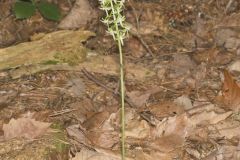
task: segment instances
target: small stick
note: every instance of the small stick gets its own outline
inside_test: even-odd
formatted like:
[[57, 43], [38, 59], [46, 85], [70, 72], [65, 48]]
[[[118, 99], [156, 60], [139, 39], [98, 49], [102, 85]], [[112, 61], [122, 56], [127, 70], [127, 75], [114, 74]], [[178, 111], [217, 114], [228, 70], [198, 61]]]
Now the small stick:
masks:
[[235, 1], [236, 0], [229, 0], [229, 2], [228, 2], [226, 7], [225, 10], [225, 14], [228, 14], [230, 10], [230, 9]]
[[151, 56], [154, 57], [154, 54], [153, 53], [147, 44], [143, 39], [141, 35], [137, 32], [138, 33], [134, 33], [134, 32], [130, 30], [129, 33], [130, 31], [130, 35], [131, 34], [135, 37], [139, 39], [142, 45], [144, 46], [148, 53], [150, 53]]
[[[84, 75], [90, 80], [92, 81], [101, 87], [105, 89], [110, 92], [111, 92], [116, 96], [120, 96], [120, 92], [119, 91], [117, 92], [114, 90], [108, 87], [99, 80], [94, 77], [94, 75], [93, 75], [84, 68], [81, 70]], [[130, 99], [126, 97], [125, 100], [130, 106], [134, 108], [135, 107], [134, 105], [130, 100]]]
[[131, 34], [135, 37], [139, 39], [137, 40], [140, 40], [141, 44], [144, 46], [148, 53], [150, 53], [153, 58], [154, 56], [154, 55], [152, 51], [147, 44], [143, 39], [141, 35], [139, 33], [139, 27], [140, 29], [139, 21], [139, 17], [137, 15], [136, 8], [135, 10], [134, 6], [130, 0], [129, 3], [132, 9], [133, 9], [133, 13], [135, 17], [137, 25], [136, 24], [137, 28], [136, 26], [137, 30], [137, 32], [136, 32], [129, 30], [130, 34]]
[[58, 111], [53, 114], [49, 115], [49, 117], [54, 117], [64, 114], [69, 113], [73, 111], [76, 111], [78, 109], [65, 109], [67, 110]]

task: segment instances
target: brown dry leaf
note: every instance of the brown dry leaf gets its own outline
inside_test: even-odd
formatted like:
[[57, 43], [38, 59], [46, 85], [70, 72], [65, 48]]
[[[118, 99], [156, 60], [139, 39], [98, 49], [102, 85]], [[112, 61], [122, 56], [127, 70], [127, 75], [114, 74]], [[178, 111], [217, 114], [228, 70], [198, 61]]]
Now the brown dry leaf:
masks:
[[151, 113], [155, 115], [158, 119], [162, 119], [166, 117], [170, 117], [175, 115], [179, 115], [183, 113], [184, 113], [184, 107], [181, 106], [176, 104], [176, 103], [168, 101], [164, 102], [163, 102], [159, 104], [149, 106], [148, 108]]
[[[175, 151], [177, 147], [179, 147], [183, 145], [185, 136], [185, 132], [188, 120], [186, 114], [181, 114], [183, 115], [167, 118], [162, 121], [157, 123], [156, 128], [151, 128], [150, 135], [144, 139], [146, 147], [150, 151], [150, 155], [148, 152], [144, 154], [144, 151], [139, 148], [133, 152], [136, 156], [135, 159], [138, 160], [145, 160], [145, 159], [149, 160], [160, 159], [166, 160], [170, 160], [172, 159], [170, 151]], [[139, 123], [138, 125], [134, 125], [139, 128]], [[137, 129], [136, 133], [140, 133], [142, 132], [137, 132], [138, 131]], [[139, 137], [132, 137], [137, 139]]]
[[16, 120], [15, 119], [11, 119], [9, 123], [3, 125], [4, 136], [5, 140], [6, 140], [17, 137], [24, 137], [29, 139], [33, 139], [45, 133], [51, 124], [51, 123], [40, 122], [33, 119], [27, 118], [20, 118]]
[[109, 112], [105, 111], [101, 112], [99, 112], [94, 114], [88, 119], [83, 123], [83, 127], [87, 130], [89, 131], [94, 130], [101, 128], [104, 123], [108, 118], [110, 116]]
[[[140, 151], [136, 152], [138, 151], [135, 151], [135, 160], [172, 160], [173, 158], [169, 153], [165, 153], [154, 150], [151, 150], [150, 153], [147, 153], [141, 150]], [[148, 148], [149, 150], [151, 149], [149, 148]]]
[[147, 103], [147, 101], [149, 98], [151, 94], [149, 93], [142, 93], [139, 91], [132, 91], [128, 93], [127, 94], [133, 104], [137, 107], [141, 107]]
[[223, 96], [222, 97], [223, 102], [226, 106], [227, 107], [233, 110], [238, 110], [240, 107], [240, 88], [239, 86], [233, 78], [231, 74], [226, 70], [224, 70], [224, 82], [222, 91]]
[[238, 138], [240, 138], [240, 122], [238, 121], [234, 121], [230, 119], [229, 119], [222, 121], [223, 122], [217, 124], [213, 126], [210, 126], [209, 125], [208, 130], [212, 132], [209, 133], [211, 133], [211, 137], [224, 137], [228, 139], [231, 139], [235, 137]]
[[91, 143], [86, 137], [83, 131], [81, 130], [80, 129], [79, 125], [73, 125], [66, 128], [67, 133], [69, 136], [70, 137], [78, 142], [78, 145], [81, 146], [83, 144], [87, 146], [89, 146]]
[[184, 141], [184, 136], [180, 135], [178, 135], [173, 132], [173, 133], [167, 136], [165, 136], [158, 138], [151, 143], [149, 144], [149, 148], [153, 148], [151, 149], [159, 151], [162, 153], [168, 153], [183, 145]]
[[204, 111], [204, 112], [194, 115], [189, 118], [191, 123], [193, 126], [197, 125], [201, 123], [213, 124], [217, 124], [219, 122], [224, 120], [230, 116], [231, 114], [232, 116], [232, 111], [231, 111], [224, 113], [220, 114], [216, 113], [213, 111]]
[[[221, 121], [225, 119], [231, 115], [233, 113], [231, 112], [232, 111], [221, 114], [217, 114], [213, 111], [209, 112], [206, 111], [189, 117], [188, 116], [188, 115], [184, 113], [178, 116], [173, 117], [165, 118], [160, 122], [156, 125], [156, 130], [155, 128], [152, 132], [152, 137], [154, 137], [157, 139], [161, 138], [160, 142], [158, 143], [162, 142], [162, 138], [166, 137], [167, 136], [172, 136], [179, 137], [176, 139], [180, 140], [184, 140], [185, 137], [192, 133], [192, 132], [196, 126], [202, 123], [212, 124], [216, 124]], [[177, 142], [175, 143], [180, 144], [182, 143], [177, 143]]]
[[152, 137], [156, 137], [157, 138], [165, 136], [172, 135], [174, 132], [174, 135], [178, 135], [182, 137], [183, 139], [186, 136], [187, 132], [187, 126], [189, 126], [189, 117], [188, 119], [187, 114], [183, 113], [184, 114], [180, 114], [182, 115], [166, 118], [164, 119], [157, 124], [156, 125], [156, 130], [155, 128], [152, 132]]
[[129, 97], [132, 103], [137, 107], [142, 107], [146, 104], [148, 100], [151, 95], [157, 93], [164, 90], [162, 89], [164, 88], [157, 86], [153, 86], [153, 87], [145, 91], [134, 90], [130, 92], [128, 92], [126, 93], [128, 97]]
[[239, 160], [240, 158], [239, 146], [227, 145], [222, 145], [224, 146], [220, 146], [217, 152], [216, 151], [214, 155], [212, 156], [215, 156], [211, 159], [224, 160]]
[[[105, 148], [98, 147], [94, 147], [95, 150], [99, 153], [106, 155], [106, 156], [116, 158], [113, 160], [118, 159], [116, 160], [121, 159], [121, 154], [120, 150], [105, 149]], [[135, 160], [135, 157], [134, 159], [129, 157], [132, 155], [130, 155], [128, 156], [129, 153], [131, 153], [130, 149], [128, 153], [127, 151], [127, 157], [126, 155], [125, 160]]]
[[71, 159], [74, 160], [120, 160], [120, 157], [115, 157], [108, 155], [104, 155], [106, 154], [96, 152], [85, 148], [84, 148], [79, 152], [78, 152], [74, 158]]
[[86, 137], [90, 140], [93, 145], [98, 146], [105, 148], [111, 148], [116, 144], [118, 143], [120, 138], [119, 137], [119, 133], [115, 131], [111, 131], [98, 129], [99, 130], [93, 131], [91, 131], [86, 133]]
[[86, 119], [88, 119], [91, 115], [92, 117], [92, 115], [96, 108], [93, 106], [92, 101], [92, 100], [88, 98], [84, 98], [82, 101], [78, 101], [71, 104], [70, 103], [70, 108], [75, 109], [77, 110], [75, 112], [77, 116], [78, 114], [78, 120], [82, 123], [86, 121]]
[[90, 140], [92, 144], [106, 148], [110, 148], [111, 147], [119, 141], [119, 133], [115, 131], [111, 123], [112, 123], [112, 119], [114, 119], [114, 116], [109, 114], [109, 112], [105, 111], [103, 111], [95, 114], [84, 122], [83, 125], [83, 126], [86, 130], [86, 137]]
[[58, 27], [61, 29], [74, 29], [84, 27], [86, 27], [87, 24], [95, 18], [97, 17], [96, 11], [92, 8], [89, 1], [87, 0], [76, 0], [75, 4], [71, 11], [70, 12], [61, 22]]
[[134, 120], [129, 121], [126, 126], [126, 130], [125, 133], [126, 137], [136, 138], [139, 139], [143, 139], [147, 138], [150, 134], [150, 127], [146, 121], [144, 120], [139, 121], [139, 120], [134, 119]]

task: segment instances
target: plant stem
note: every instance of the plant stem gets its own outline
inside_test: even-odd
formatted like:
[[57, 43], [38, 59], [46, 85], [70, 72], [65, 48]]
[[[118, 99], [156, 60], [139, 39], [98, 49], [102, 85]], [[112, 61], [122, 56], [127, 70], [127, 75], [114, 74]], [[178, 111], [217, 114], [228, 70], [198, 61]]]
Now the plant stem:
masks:
[[122, 138], [122, 160], [126, 159], [125, 158], [125, 91], [124, 86], [125, 88], [124, 81], [124, 71], [123, 58], [121, 42], [122, 41], [118, 40], [118, 44], [120, 60], [120, 78], [121, 94], [121, 126], [122, 130], [121, 128]]
[[123, 61], [122, 46], [120, 38], [119, 28], [116, 20], [115, 11], [112, 0], [111, 3], [111, 7], [112, 9], [114, 22], [115, 28], [117, 32], [117, 39], [119, 52], [120, 64], [120, 79], [121, 97], [121, 159], [124, 160], [125, 160], [125, 91], [124, 86], [125, 88], [124, 81], [124, 66]]

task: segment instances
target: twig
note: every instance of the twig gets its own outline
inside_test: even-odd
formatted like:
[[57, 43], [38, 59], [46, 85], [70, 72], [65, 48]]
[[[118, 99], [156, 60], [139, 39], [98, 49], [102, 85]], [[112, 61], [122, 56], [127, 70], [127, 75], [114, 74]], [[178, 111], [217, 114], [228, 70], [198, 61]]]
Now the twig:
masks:
[[[104, 84], [93, 75], [84, 68], [81, 70], [82, 72], [87, 78], [95, 83], [106, 90], [112, 93], [116, 96], [121, 96], [120, 92], [118, 90], [117, 92], [114, 90], [110, 88]], [[130, 106], [134, 108], [135, 107], [133, 103], [131, 102], [129, 98], [126, 97], [125, 100]]]
[[144, 46], [148, 53], [150, 53], [151, 56], [154, 57], [154, 55], [152, 51], [147, 44], [143, 39], [142, 37], [138, 32], [136, 33], [130, 30], [129, 33], [130, 31], [130, 35], [131, 34], [135, 37], [139, 39], [142, 45]]
[[58, 111], [53, 114], [49, 115], [49, 117], [54, 117], [64, 114], [69, 113], [73, 111], [76, 111], [78, 109], [65, 109], [67, 110]]
[[229, 0], [229, 2], [228, 2], [226, 7], [225, 10], [225, 14], [228, 14], [233, 6], [235, 1], [236, 0]]
[[136, 20], [136, 24], [137, 32], [131, 31], [131, 30], [129, 31], [131, 35], [132, 35], [140, 40], [141, 43], [145, 48], [149, 54], [151, 54], [152, 57], [154, 57], [154, 55], [152, 51], [147, 44], [143, 39], [141, 35], [139, 33], [139, 27], [140, 29], [139, 20], [139, 16], [137, 16], [136, 9], [135, 10], [134, 6], [130, 0], [129, 3], [132, 9], [133, 9], [133, 13], [134, 15]]
[[134, 17], [135, 15], [136, 25], [137, 31], [138, 31], [140, 26], [139, 23], [139, 17], [141, 17], [137, 15], [137, 12], [135, 8], [133, 3], [135, 3], [131, 1], [133, 0], [129, 0], [129, 3], [133, 11]]
[[165, 90], [169, 91], [173, 93], [178, 94], [182, 93], [182, 92], [171, 89], [163, 86], [159, 86], [159, 88], [161, 88]]

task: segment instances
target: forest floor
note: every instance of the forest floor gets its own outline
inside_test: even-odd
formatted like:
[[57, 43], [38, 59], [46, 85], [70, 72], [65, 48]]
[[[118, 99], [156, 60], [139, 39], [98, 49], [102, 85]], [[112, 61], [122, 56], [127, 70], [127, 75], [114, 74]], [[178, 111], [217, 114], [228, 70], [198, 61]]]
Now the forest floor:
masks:
[[[128, 160], [240, 160], [240, 4], [239, 0], [177, 0], [130, 0], [126, 1], [124, 13], [128, 24], [131, 28], [128, 37], [124, 43], [124, 47], [126, 98], [126, 151]], [[119, 73], [118, 50], [115, 43], [100, 20], [105, 15], [99, 8], [98, 2], [93, 0], [62, 0], [52, 1], [60, 7], [63, 17], [59, 23], [43, 19], [39, 13], [26, 20], [16, 20], [11, 10], [14, 1], [0, 1], [0, 63], [11, 67], [0, 66], [0, 160], [7, 160], [116, 160], [121, 159], [120, 114]], [[90, 33], [85, 40], [80, 39], [79, 45], [84, 49], [83, 59], [77, 61], [63, 57], [58, 58], [65, 64], [52, 64], [46, 68], [42, 67], [35, 69], [43, 63], [30, 56], [38, 52], [37, 47], [30, 49], [25, 49], [22, 55], [14, 55], [13, 60], [4, 58], [4, 53], [15, 51], [16, 47], [21, 48], [21, 44], [42, 45], [41, 40], [32, 38], [43, 32], [47, 35], [58, 34], [57, 30], [73, 30], [70, 34]], [[41, 53], [48, 53], [58, 47], [65, 46], [61, 41], [75, 39], [72, 37], [54, 40], [59, 44], [49, 50], [48, 45], [42, 48]], [[30, 62], [19, 64], [22, 56], [29, 57]], [[72, 48], [74, 58], [79, 49]], [[48, 63], [52, 59], [46, 59]]]

